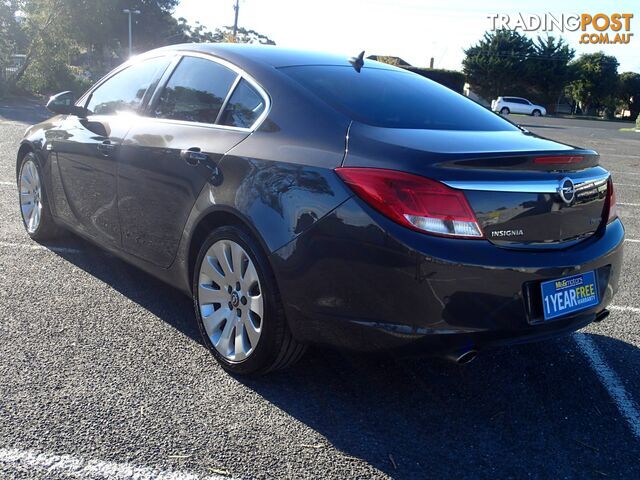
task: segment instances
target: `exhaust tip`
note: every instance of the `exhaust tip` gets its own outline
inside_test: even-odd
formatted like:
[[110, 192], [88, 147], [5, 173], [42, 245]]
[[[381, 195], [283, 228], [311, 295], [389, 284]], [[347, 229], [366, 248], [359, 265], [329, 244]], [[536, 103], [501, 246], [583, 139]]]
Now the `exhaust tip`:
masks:
[[609, 316], [610, 312], [609, 310], [605, 309], [604, 310], [597, 314], [595, 320], [593, 321], [598, 322], [600, 322], [604, 320]]
[[476, 359], [478, 351], [474, 350], [469, 350], [458, 356], [456, 363], [460, 365], [465, 365], [471, 362]]
[[474, 349], [470, 349], [462, 352], [453, 352], [448, 354], [445, 358], [454, 363], [461, 365], [465, 365], [473, 361], [477, 356], [478, 352]]

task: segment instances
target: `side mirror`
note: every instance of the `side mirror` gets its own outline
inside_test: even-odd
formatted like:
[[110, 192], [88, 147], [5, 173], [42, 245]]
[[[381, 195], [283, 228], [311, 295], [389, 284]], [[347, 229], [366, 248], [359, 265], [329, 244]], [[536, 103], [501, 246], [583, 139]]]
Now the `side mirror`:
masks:
[[46, 107], [50, 111], [57, 114], [68, 115], [74, 115], [83, 118], [87, 116], [87, 110], [83, 107], [79, 107], [75, 105], [75, 95], [70, 91], [65, 91], [50, 97]]

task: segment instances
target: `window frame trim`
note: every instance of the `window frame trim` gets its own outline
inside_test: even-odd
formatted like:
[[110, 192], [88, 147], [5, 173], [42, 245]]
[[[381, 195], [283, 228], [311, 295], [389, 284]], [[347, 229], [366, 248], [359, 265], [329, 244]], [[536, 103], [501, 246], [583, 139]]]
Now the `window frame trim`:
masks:
[[[141, 102], [137, 107], [134, 112], [129, 112], [129, 114], [139, 115], [145, 111], [149, 101], [152, 97], [158, 86], [161, 83], [164, 76], [173, 66], [171, 55], [158, 52], [152, 55], [143, 55], [132, 58], [105, 75], [99, 80], [76, 101], [74, 105], [86, 108], [95, 91], [102, 86], [108, 81], [120, 73], [136, 64], [151, 60], [158, 58], [167, 58], [169, 62], [162, 73], [154, 89], [150, 90], [151, 85], [146, 89]], [[117, 114], [92, 114], [89, 116], [112, 117], [117, 116]]]
[[[270, 112], [272, 103], [270, 97], [264, 88], [251, 76], [242, 69], [234, 64], [228, 61], [214, 55], [200, 52], [188, 51], [175, 51], [174, 54], [176, 58], [165, 71], [152, 96], [141, 113], [145, 119], [158, 123], [193, 126], [223, 130], [228, 130], [248, 133], [252, 133], [260, 127]], [[150, 110], [154, 107], [166, 85], [183, 58], [188, 56], [191, 57], [201, 58], [223, 66], [238, 74], [229, 89], [216, 119], [214, 123], [209, 123], [153, 117]], [[242, 79], [244, 79], [262, 98], [265, 103], [265, 107], [263, 111], [250, 127], [240, 127], [224, 125], [219, 124], [221, 116], [229, 101]]]

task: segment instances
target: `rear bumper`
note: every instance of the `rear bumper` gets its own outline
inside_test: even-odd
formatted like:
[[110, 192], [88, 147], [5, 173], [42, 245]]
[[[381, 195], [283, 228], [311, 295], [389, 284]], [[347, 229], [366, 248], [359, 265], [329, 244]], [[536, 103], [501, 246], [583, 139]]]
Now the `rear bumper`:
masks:
[[[427, 236], [401, 227], [375, 212], [358, 199], [352, 198], [291, 243], [274, 253], [271, 259], [276, 272], [288, 320], [293, 333], [300, 341], [362, 351], [399, 349], [404, 352], [435, 352], [538, 340], [575, 330], [589, 324], [610, 303], [616, 290], [622, 261], [624, 228], [618, 219], [601, 232], [568, 249], [549, 251], [522, 251], [500, 248], [484, 240], [457, 240]], [[541, 282], [592, 270], [597, 271], [600, 303], [596, 306], [569, 316], [546, 322], [541, 319], [535, 296]]]

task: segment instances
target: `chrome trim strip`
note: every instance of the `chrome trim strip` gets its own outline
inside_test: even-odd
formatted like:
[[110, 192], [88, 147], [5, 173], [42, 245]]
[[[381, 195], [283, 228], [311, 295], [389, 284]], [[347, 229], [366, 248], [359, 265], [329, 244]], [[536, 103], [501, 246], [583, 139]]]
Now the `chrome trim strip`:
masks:
[[[250, 127], [246, 128], [229, 126], [214, 124], [208, 124], [196, 122], [178, 121], [172, 121], [168, 119], [161, 119], [170, 122], [181, 124], [203, 126], [227, 130], [232, 130], [244, 132], [252, 132], [258, 129], [270, 112], [271, 106], [271, 99], [268, 94], [257, 81], [242, 69], [234, 64], [212, 53], [198, 52], [186, 50], [178, 50], [177, 54], [183, 56], [189, 56], [202, 58], [222, 65], [237, 73], [243, 79], [249, 83], [258, 93], [262, 98], [265, 103], [265, 107], [262, 113]], [[230, 88], [235, 89], [237, 83]]]
[[215, 125], [218, 125], [230, 100], [242, 78], [242, 75], [238, 74], [235, 79], [230, 88], [223, 102], [216, 118], [214, 122]]
[[[464, 190], [502, 192], [525, 193], [557, 193], [560, 180], [560, 178], [551, 180], [536, 180], [511, 182], [499, 181], [443, 181], [443, 183], [452, 188]], [[594, 188], [603, 185], [608, 181], [610, 175], [607, 171], [607, 173], [585, 178], [572, 178], [577, 191], [590, 188]]]
[[[89, 96], [99, 87], [108, 80], [126, 68], [138, 62], [162, 56], [182, 58], [186, 56], [198, 57], [223, 65], [238, 74], [228, 93], [229, 95], [233, 91], [241, 79], [246, 80], [258, 93], [262, 98], [265, 103], [265, 107], [262, 113], [256, 120], [250, 128], [238, 127], [214, 124], [159, 118], [145, 115], [137, 115], [142, 119], [159, 123], [164, 123], [180, 125], [190, 125], [215, 129], [236, 131], [240, 132], [251, 133], [259, 128], [270, 112], [271, 106], [271, 97], [256, 80], [239, 67], [228, 61], [213, 54], [186, 50], [172, 50], [168, 52], [156, 52], [152, 51], [153, 54], [142, 54], [129, 60], [115, 69], [104, 77], [95, 85], [84, 94], [76, 103], [76, 105], [82, 105], [81, 101]], [[177, 66], [171, 63], [168, 68], [172, 68], [171, 75]], [[117, 115], [109, 115], [107, 117], [113, 117]], [[143, 112], [135, 112], [138, 114]]]

